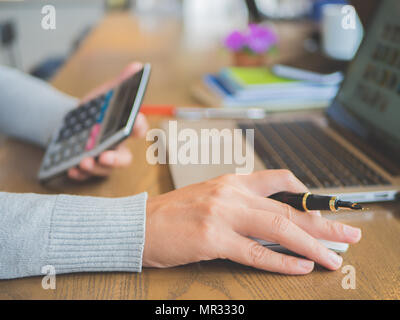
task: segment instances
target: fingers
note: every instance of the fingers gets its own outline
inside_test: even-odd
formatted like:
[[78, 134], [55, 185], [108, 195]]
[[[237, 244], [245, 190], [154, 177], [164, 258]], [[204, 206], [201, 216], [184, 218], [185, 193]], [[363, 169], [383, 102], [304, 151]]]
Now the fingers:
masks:
[[148, 129], [149, 128], [148, 123], [145, 116], [141, 113], [138, 113], [138, 114], [135, 121], [132, 134], [134, 137], [138, 137], [141, 138], [145, 136]]
[[285, 218], [289, 218], [295, 224], [312, 236], [317, 239], [321, 239], [339, 242], [348, 243], [356, 243], [360, 241], [361, 237], [361, 231], [359, 228], [355, 228], [336, 221], [329, 220], [323, 217], [313, 216], [306, 213], [298, 213], [288, 205], [286, 212], [281, 213]]
[[132, 155], [130, 150], [125, 146], [121, 144], [114, 150], [109, 150], [102, 153], [99, 157], [99, 164], [106, 167], [114, 167], [112, 168], [124, 167], [128, 166], [131, 163], [132, 159]]
[[112, 169], [111, 167], [104, 166], [96, 162], [94, 158], [86, 158], [81, 161], [79, 165], [79, 169], [85, 173], [91, 176], [105, 177], [109, 175], [111, 173]]
[[251, 236], [262, 239], [276, 242], [288, 249], [310, 259], [331, 270], [336, 270], [342, 265], [342, 258], [338, 255], [321, 244], [314, 238], [295, 224], [289, 219], [281, 215], [274, 213], [256, 210], [251, 210], [250, 215], [247, 219], [242, 219], [242, 228], [239, 232], [246, 236]]
[[314, 267], [314, 262], [300, 258], [288, 256], [280, 253], [274, 252], [262, 246], [257, 242], [235, 233], [229, 236], [226, 244], [222, 250], [223, 257], [233, 261], [267, 271], [293, 275], [298, 275], [310, 273]]
[[273, 212], [283, 216], [297, 225], [302, 229], [315, 238], [333, 241], [349, 243], [355, 243], [359, 241], [361, 237], [361, 229], [351, 227], [336, 221], [332, 221], [322, 217], [313, 215], [309, 213], [299, 211], [286, 204], [270, 199], [250, 196], [248, 202], [250, 208], [264, 211], [265, 212]]
[[75, 167], [68, 170], [68, 177], [72, 179], [72, 180], [81, 181], [79, 182], [85, 181], [91, 177], [91, 175], [87, 173], [84, 172], [78, 168]]
[[[249, 204], [251, 204], [255, 201], [256, 203], [262, 201], [256, 199], [262, 199], [280, 191], [289, 191], [299, 193], [308, 192], [307, 187], [303, 184], [288, 170], [262, 170], [246, 176], [244, 175], [227, 175], [217, 178], [228, 184], [235, 186], [238, 190], [242, 190], [244, 195], [253, 196]], [[318, 216], [321, 216], [320, 211], [312, 211], [307, 214]], [[275, 200], [276, 206], [281, 203]], [[270, 201], [271, 204], [273, 200], [269, 199], [264, 201]], [[259, 209], [264, 209], [262, 205]], [[270, 211], [270, 208], [266, 209]]]
[[236, 176], [238, 181], [246, 188], [252, 193], [262, 197], [267, 197], [275, 193], [283, 191], [288, 191], [297, 193], [308, 192], [307, 188], [300, 180], [295, 177], [293, 173], [288, 170], [283, 169], [281, 170], [265, 170], [254, 172], [253, 174]]
[[101, 177], [105, 177], [111, 174], [113, 168], [124, 167], [128, 166], [132, 160], [132, 155], [130, 151], [127, 147], [123, 145], [119, 145], [115, 150], [109, 150], [104, 152], [100, 154], [98, 161], [93, 158], [86, 158], [82, 160], [77, 168], [71, 168], [68, 172], [68, 176], [72, 179], [79, 181], [84, 181], [93, 176]]
[[127, 167], [131, 163], [132, 159], [132, 155], [130, 151], [127, 147], [121, 144], [114, 150], [109, 150], [104, 152], [99, 155], [98, 161], [91, 157], [86, 158], [81, 161], [78, 167], [72, 168], [68, 170], [68, 175], [71, 179], [79, 181], [84, 181], [88, 179], [93, 176], [101, 177], [105, 177], [111, 174], [113, 168]]

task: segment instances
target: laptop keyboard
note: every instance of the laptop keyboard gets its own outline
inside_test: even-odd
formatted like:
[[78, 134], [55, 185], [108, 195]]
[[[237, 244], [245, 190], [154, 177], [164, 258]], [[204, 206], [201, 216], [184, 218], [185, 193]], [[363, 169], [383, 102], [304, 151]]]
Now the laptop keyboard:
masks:
[[391, 184], [368, 165], [344, 148], [317, 125], [309, 121], [302, 122], [278, 123], [239, 123], [240, 129], [255, 129], [254, 149], [261, 160], [268, 169], [290, 169], [308, 188], [322, 188], [345, 187], [368, 186], [374, 185]]

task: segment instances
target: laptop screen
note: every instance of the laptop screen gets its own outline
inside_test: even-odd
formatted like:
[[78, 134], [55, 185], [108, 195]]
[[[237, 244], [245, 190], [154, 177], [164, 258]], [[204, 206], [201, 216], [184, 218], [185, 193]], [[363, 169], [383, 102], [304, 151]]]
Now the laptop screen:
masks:
[[[389, 145], [397, 149], [400, 144], [400, 18], [400, 0], [384, 0], [381, 4], [369, 27], [364, 40], [356, 56], [347, 71], [345, 80], [331, 109], [340, 108], [348, 113], [348, 118], [354, 118], [354, 123], [348, 121], [347, 126], [365, 137], [372, 135], [384, 140]], [[333, 115], [336, 121], [338, 114], [329, 109], [328, 114]]]

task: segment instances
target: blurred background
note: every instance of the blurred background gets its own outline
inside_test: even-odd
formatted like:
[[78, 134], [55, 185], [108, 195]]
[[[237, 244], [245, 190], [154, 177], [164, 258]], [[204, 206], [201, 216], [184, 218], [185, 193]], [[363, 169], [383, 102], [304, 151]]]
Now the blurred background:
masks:
[[[220, 45], [223, 38], [231, 31], [235, 29], [241, 30], [247, 26], [249, 22], [257, 22], [274, 24], [280, 21], [303, 20], [309, 20], [315, 27], [304, 44], [305, 49], [311, 52], [319, 50], [320, 41], [319, 36], [321, 13], [321, 8], [328, 3], [347, 3], [347, 1], [333, 0], [196, 0], [51, 0], [6, 1], [0, 1], [0, 64], [9, 65], [44, 79], [50, 79], [60, 67], [64, 64], [94, 27], [99, 23], [104, 15], [114, 11], [125, 11], [135, 16], [142, 30], [156, 33], [166, 20], [178, 21], [181, 29], [181, 45], [188, 50], [194, 50], [198, 52]], [[46, 5], [53, 5], [56, 10], [56, 30], [44, 30], [40, 24], [44, 16], [41, 10]]]

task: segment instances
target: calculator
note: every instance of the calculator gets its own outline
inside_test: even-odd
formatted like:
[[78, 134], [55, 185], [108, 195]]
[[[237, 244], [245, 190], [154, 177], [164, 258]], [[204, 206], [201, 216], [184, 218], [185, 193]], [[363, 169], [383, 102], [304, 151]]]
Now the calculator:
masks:
[[130, 135], [132, 131], [135, 119], [140, 108], [146, 89], [150, 74], [151, 67], [150, 64], [145, 64], [142, 69], [113, 89], [83, 104], [66, 114], [63, 121], [53, 135], [42, 162], [38, 175], [39, 181], [45, 181], [59, 175], [76, 166], [86, 157], [96, 157], [102, 152], [115, 146]]

